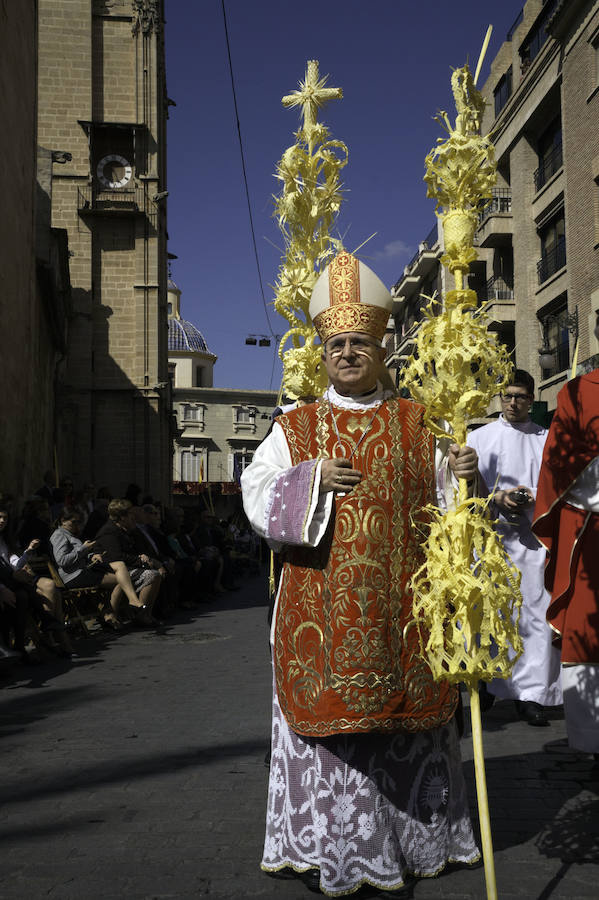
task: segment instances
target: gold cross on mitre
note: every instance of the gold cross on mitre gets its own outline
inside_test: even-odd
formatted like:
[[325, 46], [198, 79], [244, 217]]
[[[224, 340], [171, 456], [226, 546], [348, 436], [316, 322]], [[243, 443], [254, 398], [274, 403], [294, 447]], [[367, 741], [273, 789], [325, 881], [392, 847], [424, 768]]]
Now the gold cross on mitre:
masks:
[[343, 93], [341, 88], [325, 88], [329, 75], [319, 79], [318, 60], [307, 60], [305, 80], [299, 83], [299, 89], [282, 98], [282, 102], [285, 107], [302, 106], [303, 130], [309, 130], [316, 125], [318, 109], [324, 106], [330, 99], [342, 98]]

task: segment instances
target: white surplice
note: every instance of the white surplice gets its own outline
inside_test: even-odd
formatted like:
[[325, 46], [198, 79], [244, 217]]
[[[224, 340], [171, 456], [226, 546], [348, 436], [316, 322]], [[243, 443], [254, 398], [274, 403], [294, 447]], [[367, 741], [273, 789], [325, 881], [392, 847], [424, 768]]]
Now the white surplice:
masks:
[[[559, 652], [552, 646], [552, 632], [545, 619], [550, 597], [544, 586], [545, 550], [531, 531], [533, 506], [519, 514], [516, 522], [510, 522], [497, 510], [499, 521], [496, 527], [502, 537], [506, 551], [522, 574], [521, 589], [523, 601], [520, 613], [519, 630], [524, 646], [523, 654], [516, 662], [511, 676], [507, 679], [495, 679], [489, 685], [489, 690], [497, 697], [537, 702], [542, 705], [559, 705], [562, 701]], [[548, 431], [530, 420], [523, 423], [510, 423], [501, 415], [496, 421], [469, 433], [467, 443], [476, 450], [479, 458], [479, 470], [488, 490], [511, 490], [521, 485], [527, 487], [535, 498], [543, 450]]]

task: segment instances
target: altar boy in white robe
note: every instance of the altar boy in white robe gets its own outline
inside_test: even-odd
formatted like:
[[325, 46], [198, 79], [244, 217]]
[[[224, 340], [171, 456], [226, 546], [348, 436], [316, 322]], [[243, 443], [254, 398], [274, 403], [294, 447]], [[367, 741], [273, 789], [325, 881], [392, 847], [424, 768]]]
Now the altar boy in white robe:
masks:
[[518, 715], [532, 726], [547, 726], [549, 722], [544, 707], [562, 704], [559, 652], [552, 646], [552, 632], [546, 621], [546, 613], [550, 597], [544, 586], [545, 551], [531, 530], [532, 517], [540, 468], [547, 430], [531, 420], [530, 411], [534, 395], [534, 380], [528, 372], [517, 368], [512, 381], [501, 396], [502, 413], [497, 420], [470, 433], [467, 443], [477, 451], [483, 490], [492, 493], [498, 522], [496, 528], [502, 537], [506, 550], [522, 574], [521, 589], [523, 599], [519, 622], [519, 629], [524, 648], [522, 656], [517, 660], [510, 678], [493, 680], [488, 687], [489, 694], [499, 699], [511, 698], [515, 700]]

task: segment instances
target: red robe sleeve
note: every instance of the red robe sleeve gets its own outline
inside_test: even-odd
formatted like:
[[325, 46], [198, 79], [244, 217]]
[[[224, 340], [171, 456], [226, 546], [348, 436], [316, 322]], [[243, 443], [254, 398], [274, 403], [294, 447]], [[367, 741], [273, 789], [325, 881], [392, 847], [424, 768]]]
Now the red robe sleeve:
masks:
[[558, 395], [556, 411], [546, 441], [539, 478], [532, 530], [548, 551], [544, 585], [553, 595], [547, 613], [547, 620], [562, 643], [562, 661], [577, 662], [597, 656], [596, 629], [590, 612], [594, 606], [593, 591], [586, 590], [589, 585], [599, 583], [599, 555], [580, 551], [582, 547], [593, 543], [598, 517], [569, 504], [566, 498], [576, 479], [599, 454], [599, 370], [567, 382]]

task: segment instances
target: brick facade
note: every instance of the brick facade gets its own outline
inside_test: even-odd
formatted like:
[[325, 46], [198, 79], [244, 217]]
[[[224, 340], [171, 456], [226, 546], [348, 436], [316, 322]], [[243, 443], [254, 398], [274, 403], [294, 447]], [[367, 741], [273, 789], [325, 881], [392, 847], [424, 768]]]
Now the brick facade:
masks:
[[50, 229], [51, 154], [37, 148], [37, 2], [0, 4], [0, 71], [2, 122], [0, 133], [0, 192], [4, 212], [0, 219], [0, 312], [2, 323], [0, 334], [0, 420], [2, 424], [2, 439], [0, 443], [0, 493], [12, 495], [17, 502], [41, 486], [43, 472], [52, 466], [55, 431], [55, 383], [63, 354], [68, 302], [68, 250], [65, 232]]
[[57, 439], [60, 472], [70, 474], [77, 486], [89, 480], [121, 496], [131, 481], [164, 503], [169, 501], [171, 462], [166, 337], [166, 218], [164, 202], [151, 199], [166, 188], [165, 129], [166, 107], [163, 36], [163, 0], [39, 0], [39, 141], [46, 147], [68, 151], [73, 159], [53, 169], [52, 224], [68, 231], [73, 310], [70, 322], [67, 360], [60, 386], [61, 415]]

